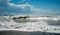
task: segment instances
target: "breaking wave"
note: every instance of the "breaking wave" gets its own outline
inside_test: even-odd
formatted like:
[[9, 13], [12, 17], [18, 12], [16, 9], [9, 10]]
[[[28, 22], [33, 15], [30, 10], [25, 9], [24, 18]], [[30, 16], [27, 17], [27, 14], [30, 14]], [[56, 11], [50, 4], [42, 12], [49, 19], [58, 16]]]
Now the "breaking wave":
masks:
[[0, 30], [13, 30], [26, 31], [42, 31], [51, 32], [55, 32], [56, 30], [56, 32], [60, 30], [60, 25], [59, 27], [60, 23], [60, 17], [53, 17], [41, 16], [40, 17], [36, 16], [29, 16], [32, 17], [26, 20], [14, 20], [11, 18], [15, 17], [19, 17], [17, 16], [0, 16]]

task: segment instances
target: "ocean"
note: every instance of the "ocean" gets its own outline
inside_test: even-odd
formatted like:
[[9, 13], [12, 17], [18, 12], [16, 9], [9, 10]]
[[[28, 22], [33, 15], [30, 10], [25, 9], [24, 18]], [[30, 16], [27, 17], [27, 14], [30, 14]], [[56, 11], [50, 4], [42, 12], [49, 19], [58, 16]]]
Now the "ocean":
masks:
[[30, 18], [26, 18], [26, 20], [24, 19], [18, 19], [14, 20], [13, 18], [15, 17], [19, 18], [17, 17], [23, 17], [27, 15], [8, 15], [9, 16], [5, 15], [1, 15], [3, 16], [0, 16], [0, 35], [26, 35], [24, 34], [29, 35], [60, 35], [60, 16], [36, 16], [28, 15]]

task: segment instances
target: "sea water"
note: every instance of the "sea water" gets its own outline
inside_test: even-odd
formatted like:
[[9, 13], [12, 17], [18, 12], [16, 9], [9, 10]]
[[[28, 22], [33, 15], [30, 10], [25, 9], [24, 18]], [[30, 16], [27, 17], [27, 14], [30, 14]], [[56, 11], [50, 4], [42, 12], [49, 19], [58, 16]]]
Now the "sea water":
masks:
[[[60, 17], [56, 17], [48, 16], [29, 16], [32, 17], [28, 19], [30, 20], [13, 20], [13, 17], [17, 17], [24, 16], [26, 15], [12, 15], [14, 16], [8, 15], [10, 16], [0, 16], [0, 31], [7, 30], [7, 31], [11, 30], [20, 31], [33, 32], [35, 31], [44, 32], [56, 33], [60, 33]], [[32, 35], [32, 34], [31, 33], [31, 35]]]

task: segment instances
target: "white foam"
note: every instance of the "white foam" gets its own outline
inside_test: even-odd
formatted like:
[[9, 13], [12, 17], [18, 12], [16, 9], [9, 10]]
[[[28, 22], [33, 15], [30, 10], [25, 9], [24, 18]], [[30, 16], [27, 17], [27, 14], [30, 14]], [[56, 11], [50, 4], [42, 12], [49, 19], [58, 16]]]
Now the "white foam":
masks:
[[[25, 22], [19, 23], [13, 21], [11, 16], [0, 16], [0, 32], [1, 30], [19, 30], [19, 31], [43, 31], [43, 32], [56, 32], [56, 33], [60, 33], [59, 31], [60, 31], [60, 26], [59, 27], [58, 26], [50, 26], [47, 24], [47, 22], [44, 21], [44, 20], [55, 20], [55, 18], [54, 17], [52, 18], [52, 17], [31, 17], [31, 18], [28, 18], [32, 20], [40, 20], [36, 22], [26, 22], [26, 23]], [[58, 19], [57, 17], [56, 19]], [[13, 17], [14, 17], [14, 16]], [[51, 18], [51, 19], [50, 18]], [[54, 18], [54, 19], [53, 19]]]

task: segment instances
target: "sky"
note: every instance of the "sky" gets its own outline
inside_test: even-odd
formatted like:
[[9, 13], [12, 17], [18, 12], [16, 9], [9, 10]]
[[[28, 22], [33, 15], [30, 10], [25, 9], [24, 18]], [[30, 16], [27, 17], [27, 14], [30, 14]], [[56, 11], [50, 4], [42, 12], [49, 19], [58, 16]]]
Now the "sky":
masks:
[[60, 15], [60, 0], [0, 0], [0, 13], [22, 13], [29, 14], [33, 14], [38, 15], [36, 14], [41, 15]]

